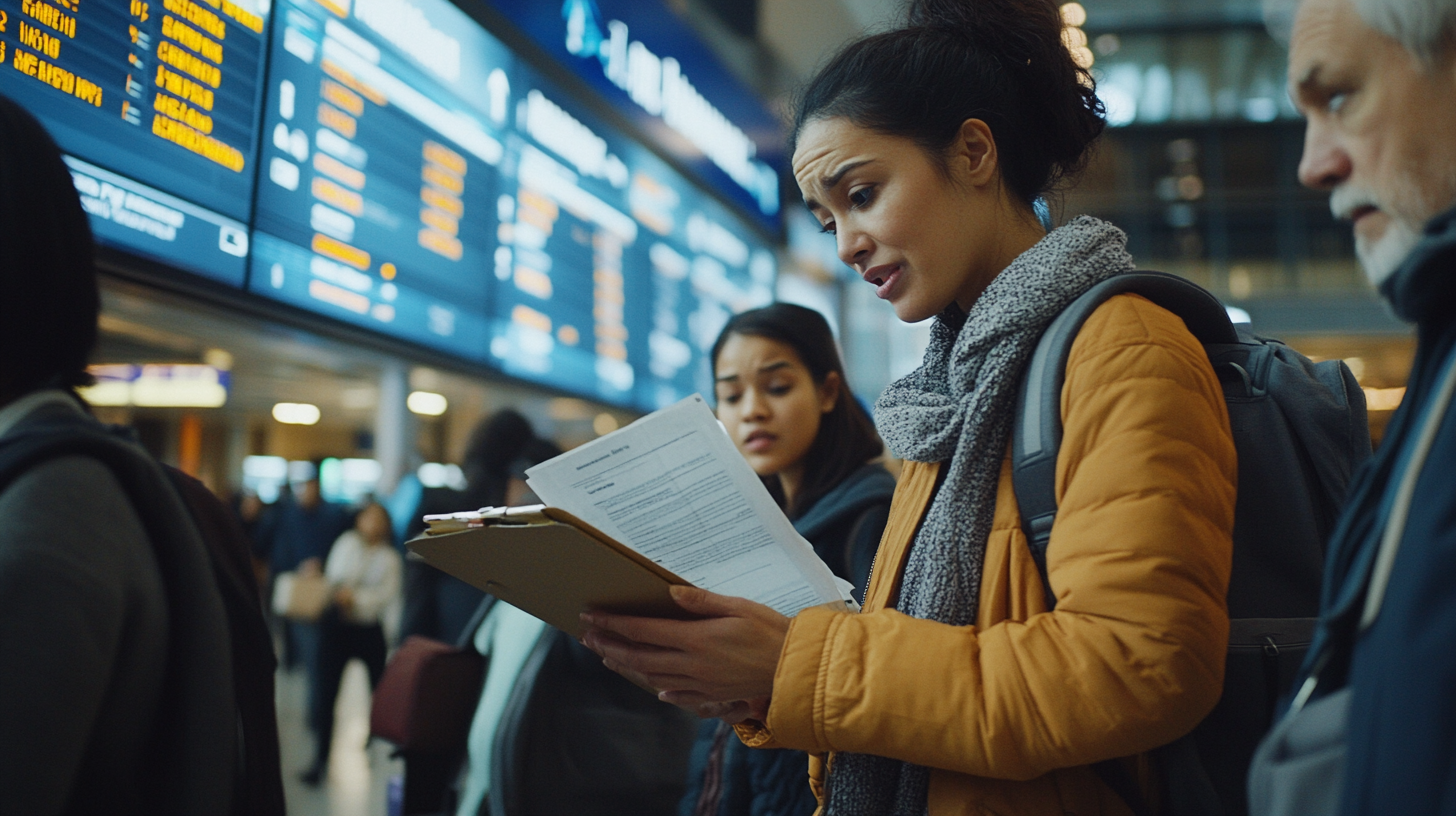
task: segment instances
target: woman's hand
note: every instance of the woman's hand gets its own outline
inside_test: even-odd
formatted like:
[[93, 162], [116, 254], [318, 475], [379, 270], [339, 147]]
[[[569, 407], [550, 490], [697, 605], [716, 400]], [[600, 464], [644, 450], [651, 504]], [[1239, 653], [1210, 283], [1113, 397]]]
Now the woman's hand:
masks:
[[707, 717], [720, 717], [733, 722], [766, 715], [776, 669], [791, 620], [764, 605], [691, 587], [675, 586], [670, 589], [678, 606], [702, 619], [685, 621], [591, 612], [581, 615], [586, 627], [581, 642], [602, 657], [606, 666], [640, 685], [660, 690], [659, 698]]

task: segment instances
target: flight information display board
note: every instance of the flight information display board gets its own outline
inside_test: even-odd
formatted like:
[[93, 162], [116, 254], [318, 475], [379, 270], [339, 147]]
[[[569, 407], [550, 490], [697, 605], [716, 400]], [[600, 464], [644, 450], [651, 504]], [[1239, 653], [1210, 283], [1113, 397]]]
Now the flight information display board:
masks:
[[454, 6], [441, 1], [424, 12], [402, 0], [283, 0], [277, 7], [265, 113], [251, 286], [254, 291], [474, 360], [487, 361], [493, 254], [497, 244], [497, 191], [503, 152], [507, 51]]
[[772, 253], [736, 218], [655, 155], [575, 105], [560, 90], [525, 65], [515, 74], [515, 120], [506, 169], [516, 184], [512, 198], [503, 199], [502, 213], [514, 213], [504, 226], [495, 272], [503, 286], [496, 301], [492, 354], [508, 372], [578, 390], [588, 382], [597, 398], [653, 409], [697, 391], [711, 391], [705, 355], [731, 313], [770, 301], [775, 270]]
[[37, 114], [59, 142], [99, 241], [287, 303], [578, 395], [649, 410], [711, 387], [705, 355], [730, 314], [771, 300], [775, 271], [772, 249], [740, 214], [522, 59], [447, 0], [0, 0], [0, 90]]
[[742, 221], [643, 146], [594, 117], [448, 2], [441, 0], [284, 0], [275, 10], [250, 286], [251, 290], [497, 367], [506, 373], [616, 404], [654, 408], [708, 387], [704, 354], [730, 313], [770, 300], [774, 273], [773, 254]]
[[267, 14], [252, 0], [0, 0], [0, 91], [37, 114], [69, 156], [76, 185], [100, 240], [236, 285], [242, 285], [249, 245], [247, 229], [257, 151], [256, 126]]

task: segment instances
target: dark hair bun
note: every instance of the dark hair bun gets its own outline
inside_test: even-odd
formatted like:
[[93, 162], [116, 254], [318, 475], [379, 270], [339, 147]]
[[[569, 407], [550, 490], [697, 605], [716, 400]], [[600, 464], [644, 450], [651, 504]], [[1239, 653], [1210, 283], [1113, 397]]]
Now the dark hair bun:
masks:
[[911, 0], [904, 28], [864, 38], [847, 46], [824, 67], [801, 94], [793, 130], [795, 137], [809, 120], [843, 116], [863, 127], [911, 138], [936, 154], [948, 147], [967, 118], [985, 120], [997, 142], [1003, 179], [1014, 196], [1028, 203], [1086, 167], [1089, 149], [1104, 129], [1103, 106], [1096, 96], [1092, 76], [1076, 63], [1063, 38], [1064, 22], [1053, 0]]

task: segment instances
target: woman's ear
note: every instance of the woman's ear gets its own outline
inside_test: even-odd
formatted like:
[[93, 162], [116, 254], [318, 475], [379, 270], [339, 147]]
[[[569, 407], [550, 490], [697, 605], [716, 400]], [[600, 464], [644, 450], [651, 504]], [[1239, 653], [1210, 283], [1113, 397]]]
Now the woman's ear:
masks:
[[842, 379], [838, 372], [830, 371], [826, 375], [822, 384], [818, 386], [820, 400], [821, 414], [827, 414], [836, 407], [842, 391]]
[[953, 166], [965, 173], [962, 179], [974, 187], [981, 187], [994, 182], [998, 179], [999, 162], [996, 142], [988, 125], [982, 120], [972, 118], [963, 122], [955, 142], [952, 146], [951, 158]]

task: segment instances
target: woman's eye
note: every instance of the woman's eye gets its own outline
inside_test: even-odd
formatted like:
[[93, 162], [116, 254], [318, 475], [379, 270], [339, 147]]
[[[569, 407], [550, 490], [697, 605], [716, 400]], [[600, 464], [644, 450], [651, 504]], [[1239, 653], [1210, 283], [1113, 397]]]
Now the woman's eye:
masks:
[[869, 204], [873, 199], [873, 186], [868, 186], [852, 191], [847, 197], [853, 207], [861, 208]]
[[774, 384], [767, 387], [767, 390], [770, 395], [777, 396], [782, 396], [790, 392], [793, 388], [793, 384]]
[[827, 234], [835, 234], [836, 230], [835, 224], [832, 220], [821, 225], [821, 232]]
[[740, 395], [735, 393], [736, 394], [721, 395], [717, 398], [720, 404], [733, 405], [739, 400]]
[[1327, 110], [1331, 113], [1338, 113], [1345, 105], [1348, 101], [1350, 95], [1346, 92], [1335, 92], [1330, 95], [1326, 103]]

